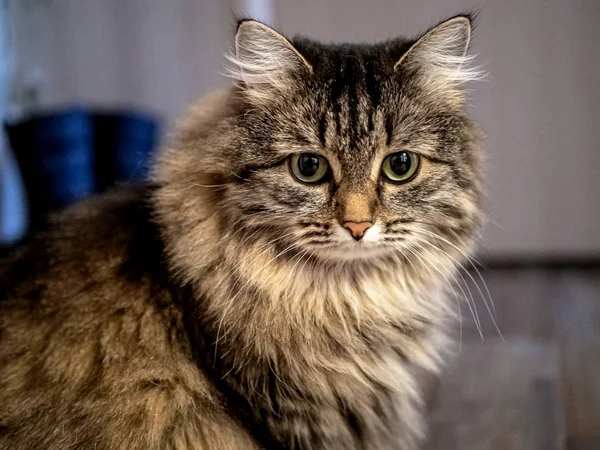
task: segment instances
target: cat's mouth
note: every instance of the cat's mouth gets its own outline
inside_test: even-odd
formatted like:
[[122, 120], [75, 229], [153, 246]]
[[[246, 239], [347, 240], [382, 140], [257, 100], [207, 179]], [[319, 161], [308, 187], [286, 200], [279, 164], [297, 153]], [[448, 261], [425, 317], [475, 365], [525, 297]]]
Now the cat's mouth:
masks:
[[374, 224], [366, 229], [358, 238], [342, 226], [335, 227], [333, 235], [335, 242], [345, 249], [351, 249], [349, 250], [358, 249], [363, 250], [366, 248], [380, 247], [382, 238], [381, 229], [380, 225]]
[[381, 232], [381, 227], [377, 223], [367, 230], [361, 238], [357, 239], [340, 226], [334, 228], [332, 236], [332, 240], [325, 245], [316, 247], [315, 250], [319, 257], [330, 260], [345, 260], [343, 261], [374, 259], [397, 251], [395, 245], [389, 242]]
[[396, 251], [395, 249], [385, 245], [377, 244], [363, 244], [359, 242], [352, 243], [344, 243], [319, 247], [314, 249], [314, 253], [321, 259], [333, 261], [344, 261], [373, 260], [390, 254]]

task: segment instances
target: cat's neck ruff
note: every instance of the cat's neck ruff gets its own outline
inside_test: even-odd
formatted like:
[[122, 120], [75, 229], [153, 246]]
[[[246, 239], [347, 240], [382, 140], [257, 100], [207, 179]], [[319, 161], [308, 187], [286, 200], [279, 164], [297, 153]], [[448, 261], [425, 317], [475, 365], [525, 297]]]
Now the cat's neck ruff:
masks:
[[[326, 358], [332, 361], [332, 347], [343, 346], [344, 365], [358, 354], [371, 352], [377, 347], [383, 351], [402, 352], [402, 357], [430, 369], [437, 367], [438, 351], [424, 351], [424, 342], [432, 327], [441, 330], [456, 315], [455, 304], [447, 301], [446, 290], [453, 266], [441, 268], [449, 275], [427, 269], [418, 270], [415, 266], [419, 261], [409, 263], [404, 258], [389, 256], [381, 259], [334, 262], [284, 254], [286, 247], [275, 249], [260, 241], [240, 245], [240, 239], [215, 240], [211, 254], [215, 255], [196, 282], [197, 291], [205, 303], [204, 310], [212, 324], [217, 355], [227, 352], [229, 345], [244, 349], [250, 359], [254, 353], [273, 360], [290, 360], [299, 365], [300, 372], [305, 371], [313, 359]], [[234, 364], [245, 364], [244, 358], [238, 355]]]
[[[355, 265], [299, 261], [293, 257], [285, 258], [277, 257], [281, 250], [270, 249], [259, 242], [242, 245], [233, 240], [214, 242], [214, 257], [196, 281], [196, 295], [199, 302], [208, 359], [220, 378], [247, 400], [251, 410], [269, 426], [270, 420], [293, 417], [300, 410], [313, 419], [305, 418], [288, 430], [275, 433], [283, 441], [293, 440], [307, 427], [317, 433], [349, 434], [347, 411], [354, 411], [368, 433], [379, 434], [388, 416], [410, 423], [414, 410], [410, 405], [419, 404], [419, 392], [410, 368], [415, 364], [433, 372], [440, 363], [440, 352], [447, 346], [446, 325], [455, 316], [454, 303], [447, 301], [443, 282], [432, 275], [419, 277], [397, 260], [389, 259], [370, 263], [363, 261]], [[395, 409], [382, 415], [376, 403], [397, 396], [404, 398], [404, 402], [392, 403]], [[323, 413], [327, 421], [316, 420]]]

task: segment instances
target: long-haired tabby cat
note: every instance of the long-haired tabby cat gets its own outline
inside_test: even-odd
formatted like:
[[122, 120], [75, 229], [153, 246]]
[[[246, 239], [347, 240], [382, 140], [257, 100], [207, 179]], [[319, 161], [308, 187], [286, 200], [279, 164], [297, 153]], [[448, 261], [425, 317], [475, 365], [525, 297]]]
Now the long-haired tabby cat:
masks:
[[456, 313], [455, 299], [445, 292], [461, 253], [469, 251], [479, 226], [482, 181], [477, 127], [466, 117], [464, 83], [478, 77], [467, 54], [471, 33], [471, 18], [459, 15], [436, 26], [416, 40], [396, 39], [373, 45], [325, 45], [303, 38], [288, 39], [258, 21], [240, 21], [235, 38], [235, 86], [190, 110], [173, 141], [158, 157], [151, 186], [123, 190], [87, 201], [54, 217], [49, 228], [34, 235], [1, 266], [0, 449], [203, 449], [415, 449], [423, 436], [420, 397], [412, 366], [435, 370], [447, 341], [446, 331]]

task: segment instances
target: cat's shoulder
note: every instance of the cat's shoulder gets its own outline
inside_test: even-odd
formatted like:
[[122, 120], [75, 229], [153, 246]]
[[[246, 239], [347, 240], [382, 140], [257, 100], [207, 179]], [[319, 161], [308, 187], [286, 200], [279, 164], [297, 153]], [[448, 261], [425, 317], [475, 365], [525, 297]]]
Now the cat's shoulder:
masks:
[[[219, 395], [205, 373], [197, 367], [191, 354], [182, 311], [176, 300], [175, 290], [168, 285], [159, 236], [147, 203], [148, 191], [130, 187], [88, 200], [55, 216], [46, 229], [35, 234], [2, 263], [0, 274], [0, 401], [4, 407], [0, 420], [0, 448], [163, 448], [166, 441], [174, 448], [188, 449], [187, 443], [208, 439], [199, 449], [238, 448], [236, 442], [251, 442], [249, 438], [222, 409]], [[54, 435], [54, 429], [62, 429], [60, 435]]]
[[0, 362], [7, 367], [15, 364], [36, 378], [35, 383], [46, 381], [40, 374], [75, 385], [94, 372], [99, 364], [114, 367], [120, 358], [131, 362], [146, 348], [156, 357], [171, 350], [161, 345], [168, 335], [180, 331], [180, 311], [174, 302], [162, 268], [160, 240], [153, 225], [143, 189], [123, 189], [85, 201], [52, 217], [44, 228], [34, 233], [0, 264]]
[[24, 286], [69, 282], [75, 285], [79, 282], [126, 274], [127, 270], [138, 270], [140, 275], [149, 269], [161, 268], [162, 249], [157, 229], [153, 221], [147, 198], [149, 189], [145, 187], [131, 187], [119, 189], [84, 201], [66, 210], [51, 216], [46, 223], [23, 241], [17, 248], [13, 249], [0, 260], [0, 298], [9, 297], [14, 290]]

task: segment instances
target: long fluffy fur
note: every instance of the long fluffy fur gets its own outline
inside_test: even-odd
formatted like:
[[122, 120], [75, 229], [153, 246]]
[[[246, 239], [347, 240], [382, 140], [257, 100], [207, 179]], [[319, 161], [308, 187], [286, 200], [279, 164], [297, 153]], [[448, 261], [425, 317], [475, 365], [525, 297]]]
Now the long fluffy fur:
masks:
[[[482, 197], [479, 138], [476, 126], [466, 117], [451, 73], [437, 72], [435, 78], [449, 76], [446, 90], [434, 83], [423, 54], [434, 55], [444, 67], [454, 63], [442, 46], [454, 55], [456, 29], [440, 26], [415, 43], [401, 39], [374, 46], [326, 46], [303, 39], [288, 40], [261, 24], [247, 22], [238, 43], [239, 85], [192, 107], [156, 163], [152, 187], [94, 199], [59, 216], [46, 234], [38, 235], [14, 255], [1, 274], [0, 359], [0, 449], [58, 448], [137, 449], [389, 449], [414, 450], [423, 438], [422, 403], [414, 368], [436, 371], [449, 342], [447, 331], [457, 314], [451, 288], [457, 262], [469, 251], [479, 226]], [[328, 159], [331, 171], [328, 182], [309, 186], [294, 179], [287, 166], [290, 154], [315, 151]], [[407, 148], [422, 156], [417, 178], [403, 185], [381, 180], [381, 163], [387, 155]], [[358, 245], [340, 225], [342, 221], [372, 214], [373, 226]], [[463, 49], [469, 45], [461, 28]]]
[[485, 72], [479, 67], [474, 64], [476, 55], [469, 53], [471, 37], [471, 21], [465, 17], [458, 17], [449, 20], [432, 29], [416, 42], [413, 46], [395, 65], [396, 69], [407, 60], [415, 59], [412, 63], [418, 65], [421, 71], [441, 83], [450, 83], [458, 86], [468, 83], [482, 80], [485, 76]]

